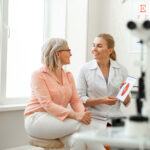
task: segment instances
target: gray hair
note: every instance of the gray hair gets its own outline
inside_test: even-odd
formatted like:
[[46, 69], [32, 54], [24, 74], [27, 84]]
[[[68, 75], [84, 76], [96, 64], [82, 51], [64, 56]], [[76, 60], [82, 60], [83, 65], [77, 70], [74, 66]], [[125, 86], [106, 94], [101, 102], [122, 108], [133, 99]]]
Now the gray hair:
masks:
[[68, 44], [66, 40], [59, 38], [53, 38], [51, 39], [44, 44], [42, 48], [42, 55], [41, 60], [43, 64], [47, 66], [50, 70], [54, 70], [55, 69], [60, 65], [60, 61], [57, 56], [56, 53], [57, 52], [61, 50], [64, 50], [68, 48]]

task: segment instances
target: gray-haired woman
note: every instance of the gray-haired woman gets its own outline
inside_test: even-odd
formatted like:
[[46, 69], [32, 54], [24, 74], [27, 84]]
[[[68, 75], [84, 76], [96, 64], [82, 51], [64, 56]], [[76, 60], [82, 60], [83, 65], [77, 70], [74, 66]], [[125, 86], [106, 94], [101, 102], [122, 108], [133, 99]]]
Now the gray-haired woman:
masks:
[[[43, 47], [42, 55], [42, 59], [43, 67], [33, 73], [31, 82], [32, 94], [31, 98], [25, 109], [25, 125], [26, 131], [30, 136], [45, 139], [59, 139], [63, 141], [67, 146], [73, 150], [86, 149], [86, 145], [82, 141], [79, 145], [78, 141], [72, 141], [72, 135], [76, 132], [82, 130], [81, 128], [84, 126], [88, 127], [90, 123], [91, 119], [91, 112], [86, 112], [84, 107], [77, 94], [77, 93], [73, 77], [71, 73], [64, 71], [63, 66], [70, 63], [71, 51], [67, 43], [64, 39], [57, 38], [53, 38], [48, 41]], [[68, 104], [71, 104], [72, 109], [67, 108]]]

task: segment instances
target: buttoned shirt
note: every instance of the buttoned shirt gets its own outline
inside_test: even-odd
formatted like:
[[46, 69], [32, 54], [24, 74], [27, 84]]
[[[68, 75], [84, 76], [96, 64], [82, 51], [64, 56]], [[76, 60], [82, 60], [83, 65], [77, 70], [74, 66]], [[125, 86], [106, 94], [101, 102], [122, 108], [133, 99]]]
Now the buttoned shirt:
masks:
[[61, 120], [63, 120], [69, 115], [70, 111], [67, 107], [69, 103], [75, 112], [83, 112], [85, 109], [83, 105], [78, 96], [73, 77], [71, 73], [69, 72], [65, 72], [62, 68], [62, 84], [60, 83], [56, 77], [53, 72], [52, 72], [46, 67], [42, 67], [42, 68], [38, 70], [33, 73], [31, 81], [32, 95], [30, 100], [26, 107], [24, 115], [29, 115], [35, 112], [47, 112]]
[[[96, 60], [92, 60], [84, 65], [83, 66], [80, 71], [77, 82], [77, 85], [78, 93], [82, 101], [85, 102], [90, 98], [93, 99], [97, 99], [109, 96], [116, 96], [119, 91], [120, 86], [123, 81], [127, 78], [127, 69], [117, 62], [112, 60], [110, 60], [110, 65], [109, 74], [107, 82], [102, 73], [102, 72], [97, 63]], [[103, 104], [91, 107], [88, 107], [88, 110], [92, 112], [92, 117], [95, 118], [102, 120], [107, 120], [108, 118], [118, 114], [118, 117], [120, 112], [121, 114], [120, 107], [121, 102], [118, 101], [115, 105], [109, 105]]]

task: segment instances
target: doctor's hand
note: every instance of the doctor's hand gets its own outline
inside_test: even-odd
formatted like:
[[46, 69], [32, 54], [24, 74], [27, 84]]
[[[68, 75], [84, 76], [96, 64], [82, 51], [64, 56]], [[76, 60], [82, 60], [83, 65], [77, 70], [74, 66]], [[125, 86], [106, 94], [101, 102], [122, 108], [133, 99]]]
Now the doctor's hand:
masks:
[[112, 96], [111, 96], [104, 98], [104, 104], [108, 105], [112, 105], [116, 104], [117, 100], [118, 101], [116, 97]]
[[123, 102], [125, 106], [128, 106], [131, 100], [130, 96], [128, 95], [124, 101], [125, 102]]

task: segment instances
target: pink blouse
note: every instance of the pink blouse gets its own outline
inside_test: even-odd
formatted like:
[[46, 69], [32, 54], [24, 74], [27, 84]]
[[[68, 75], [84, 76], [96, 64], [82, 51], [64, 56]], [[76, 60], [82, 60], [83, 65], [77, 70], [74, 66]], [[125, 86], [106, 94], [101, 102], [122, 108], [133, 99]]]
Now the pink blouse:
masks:
[[71, 110], [67, 108], [68, 104], [70, 104], [74, 111], [79, 112], [83, 112], [85, 109], [81, 101], [80, 100], [76, 90], [75, 83], [72, 74], [69, 72], [65, 72], [62, 68], [62, 76], [63, 84], [60, 83], [52, 72], [51, 73], [47, 67], [42, 67], [41, 69], [33, 73], [31, 82], [32, 94], [31, 99], [27, 105], [24, 113], [25, 115], [29, 115], [35, 112], [47, 112], [53, 115], [58, 118], [58, 119], [63, 120], [69, 115], [69, 113]]

